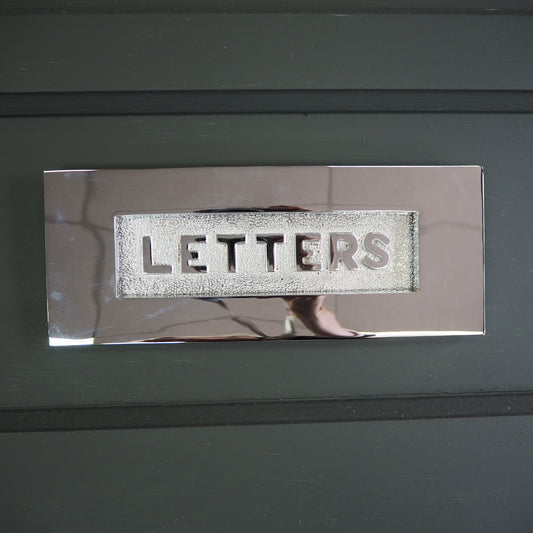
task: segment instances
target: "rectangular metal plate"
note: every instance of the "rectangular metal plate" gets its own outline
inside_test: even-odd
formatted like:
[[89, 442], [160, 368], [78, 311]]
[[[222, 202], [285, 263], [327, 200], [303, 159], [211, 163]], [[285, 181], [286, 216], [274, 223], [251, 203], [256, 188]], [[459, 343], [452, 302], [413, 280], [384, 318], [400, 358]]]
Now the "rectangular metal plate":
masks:
[[115, 215], [116, 289], [117, 297], [142, 298], [278, 296], [412, 292], [418, 290], [418, 218], [416, 212], [384, 211], [284, 212], [280, 211], [259, 212], [148, 214]]
[[484, 333], [483, 180], [480, 166], [440, 167], [329, 167], [233, 167], [127, 170], [46, 171], [45, 176], [45, 204], [49, 330], [51, 345], [135, 342], [170, 342], [231, 339], [257, 340], [338, 337], [473, 334]]

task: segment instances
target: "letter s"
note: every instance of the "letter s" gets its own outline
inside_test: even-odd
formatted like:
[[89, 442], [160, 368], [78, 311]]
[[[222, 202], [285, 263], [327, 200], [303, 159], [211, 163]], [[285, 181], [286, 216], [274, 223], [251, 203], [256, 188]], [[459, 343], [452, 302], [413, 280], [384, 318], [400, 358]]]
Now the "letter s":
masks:
[[380, 269], [385, 267], [389, 262], [389, 254], [382, 248], [375, 245], [378, 243], [385, 246], [390, 244], [390, 239], [386, 236], [380, 233], [368, 233], [364, 241], [364, 246], [367, 251], [374, 256], [377, 257], [377, 260], [371, 258], [367, 255], [362, 262], [365, 266], [371, 269]]

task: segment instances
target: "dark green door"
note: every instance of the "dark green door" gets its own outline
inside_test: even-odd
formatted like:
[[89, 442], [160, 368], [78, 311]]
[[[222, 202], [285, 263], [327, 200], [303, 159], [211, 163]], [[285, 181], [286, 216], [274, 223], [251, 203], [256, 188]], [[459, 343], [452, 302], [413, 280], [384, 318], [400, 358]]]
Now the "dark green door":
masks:
[[[331, 1], [165, 1], [5, 0], [0, 8], [0, 88], [2, 281], [0, 370], [1, 520], [4, 531], [421, 531], [532, 531], [533, 351], [530, 338], [533, 294], [531, 202], [533, 195], [533, 10], [530, 2], [517, 0], [486, 6], [480, 1]], [[129, 168], [243, 165], [412, 165], [482, 164], [485, 170], [487, 336], [363, 341], [332, 341], [50, 348], [47, 340], [42, 170], [66, 168]]]

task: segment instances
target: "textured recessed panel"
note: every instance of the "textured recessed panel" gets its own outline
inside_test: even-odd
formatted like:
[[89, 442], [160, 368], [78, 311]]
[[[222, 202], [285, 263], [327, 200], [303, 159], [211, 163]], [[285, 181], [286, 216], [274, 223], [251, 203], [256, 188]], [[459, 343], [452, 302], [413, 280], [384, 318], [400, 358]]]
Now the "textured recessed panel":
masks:
[[267, 212], [178, 213], [170, 214], [132, 214], [115, 216], [116, 292], [118, 297], [136, 298], [217, 297], [383, 293], [415, 292], [419, 289], [418, 266], [418, 213], [411, 211], [342, 211], [324, 212], [298, 211], [286, 212]]

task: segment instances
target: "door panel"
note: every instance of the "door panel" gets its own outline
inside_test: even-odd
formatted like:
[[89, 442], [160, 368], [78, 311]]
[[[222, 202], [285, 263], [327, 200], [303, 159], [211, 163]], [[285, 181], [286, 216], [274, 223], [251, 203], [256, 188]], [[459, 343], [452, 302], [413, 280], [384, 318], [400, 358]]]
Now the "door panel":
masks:
[[[487, 5], [483, 2], [403, 1], [270, 2], [265, 0], [145, 2], [7, 0], [0, 8], [0, 147], [0, 235], [2, 242], [0, 320], [0, 444], [3, 458], [0, 510], [6, 531], [451, 531], [530, 531], [533, 523], [530, 504], [533, 379], [530, 332], [533, 252], [531, 226], [533, 109], [533, 9], [523, 0]], [[344, 341], [49, 348], [47, 340], [42, 170], [64, 168], [138, 168], [225, 165], [316, 165], [413, 165], [482, 164], [485, 171], [487, 336]]]
[[339, 14], [155, 14], [149, 13], [140, 15], [122, 14], [118, 15], [8, 16], [1, 19], [0, 34], [4, 43], [17, 43], [1, 60], [0, 85], [5, 92], [69, 91], [263, 89], [484, 89], [526, 90], [532, 88], [533, 76], [530, 66], [530, 53], [533, 36], [533, 20], [530, 16], [443, 15]]
[[[1, 183], [4, 206], [2, 229], [9, 256], [17, 260], [2, 262], [3, 278], [13, 280], [4, 290], [2, 326], [4, 341], [1, 399], [3, 405], [39, 405], [130, 402], [165, 402], [290, 397], [369, 395], [527, 389], [531, 386], [530, 304], [533, 288], [528, 272], [533, 261], [531, 248], [522, 244], [531, 240], [532, 230], [528, 223], [533, 184], [527, 177], [533, 162], [530, 148], [533, 126], [531, 115], [426, 115], [367, 114], [309, 116], [274, 115], [159, 117], [4, 119], [1, 124], [2, 144], [7, 147]], [[41, 174], [42, 168], [99, 167], [164, 167], [206, 165], [303, 164], [446, 164], [479, 163], [484, 166], [486, 204], [487, 336], [480, 338], [393, 339], [356, 342], [340, 340], [277, 344], [233, 344], [170, 346], [124, 346], [56, 348], [46, 347], [43, 226]]]
[[0, 504], [4, 527], [11, 531], [260, 531], [373, 531], [418, 532], [529, 531], [533, 518], [529, 497], [533, 488], [531, 439], [533, 435], [533, 417], [387, 422], [213, 428], [35, 433], [0, 435], [0, 447], [3, 457], [9, 457], [2, 478], [6, 491]]

